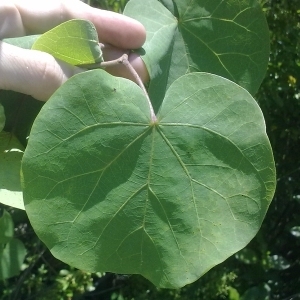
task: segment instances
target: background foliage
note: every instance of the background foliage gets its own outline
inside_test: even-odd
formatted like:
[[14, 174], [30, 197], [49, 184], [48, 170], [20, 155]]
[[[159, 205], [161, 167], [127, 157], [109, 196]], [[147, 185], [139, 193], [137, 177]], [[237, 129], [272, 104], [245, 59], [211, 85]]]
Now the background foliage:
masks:
[[[300, 0], [272, 0], [261, 2], [264, 8], [270, 29], [271, 45], [271, 52], [268, 72], [256, 98], [264, 113], [268, 132], [273, 148], [277, 169], [278, 180], [276, 193], [260, 232], [247, 247], [223, 263], [213, 269], [196, 282], [179, 290], [158, 290], [140, 276], [125, 276], [114, 274], [90, 274], [71, 268], [56, 260], [40, 242], [31, 228], [26, 215], [23, 211], [6, 208], [13, 217], [15, 228], [15, 236], [24, 242], [27, 252], [22, 271], [18, 276], [0, 282], [0, 299], [125, 299], [141, 300], [146, 299], [230, 299], [234, 300], [263, 299], [274, 299], [287, 300], [300, 299], [300, 158], [299, 154], [300, 120], [300, 21]], [[17, 94], [12, 105], [17, 105], [20, 109], [10, 120], [5, 129], [11, 131], [25, 131], [29, 129], [15, 124], [23, 124], [22, 116], [26, 110], [23, 95]], [[126, 1], [90, 1], [93, 6], [122, 11]], [[8, 92], [0, 91], [0, 100], [5, 101]], [[39, 109], [38, 104], [35, 109]]]

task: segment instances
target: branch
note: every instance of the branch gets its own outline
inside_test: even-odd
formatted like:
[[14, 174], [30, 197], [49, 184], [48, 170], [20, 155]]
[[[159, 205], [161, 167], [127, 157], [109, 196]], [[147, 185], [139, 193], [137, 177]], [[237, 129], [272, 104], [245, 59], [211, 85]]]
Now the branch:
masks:
[[128, 55], [127, 54], [123, 54], [120, 59], [121, 60], [123, 65], [126, 66], [129, 71], [134, 77], [137, 83], [144, 93], [148, 102], [150, 110], [151, 119], [153, 123], [155, 123], [157, 122], [157, 118], [154, 111], [151, 101], [143, 83], [140, 77], [136, 71], [130, 63], [128, 59]]

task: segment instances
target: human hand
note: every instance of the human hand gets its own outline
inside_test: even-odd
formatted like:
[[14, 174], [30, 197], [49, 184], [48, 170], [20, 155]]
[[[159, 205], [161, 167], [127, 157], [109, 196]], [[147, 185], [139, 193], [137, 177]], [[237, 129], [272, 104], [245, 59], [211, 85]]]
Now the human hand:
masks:
[[[0, 89], [12, 90], [26, 94], [31, 95], [36, 99], [46, 101], [53, 94], [56, 89], [72, 76], [86, 70], [81, 68], [69, 65], [55, 59], [50, 54], [34, 50], [28, 50], [17, 47], [1, 42], [2, 38], [17, 37], [32, 34], [40, 34], [70, 19], [85, 19], [91, 21], [96, 27], [101, 44], [102, 43], [111, 45], [103, 49], [103, 56], [105, 60], [112, 60], [118, 58], [125, 52], [124, 49], [135, 49], [141, 47], [144, 43], [146, 34], [143, 26], [138, 22], [123, 15], [90, 7], [86, 4], [78, 0], [0, 0]], [[129, 60], [145, 83], [148, 79], [148, 74], [145, 66], [141, 58], [136, 53], [130, 53]], [[106, 70], [114, 75], [132, 79], [131, 75], [123, 65], [113, 67]]]

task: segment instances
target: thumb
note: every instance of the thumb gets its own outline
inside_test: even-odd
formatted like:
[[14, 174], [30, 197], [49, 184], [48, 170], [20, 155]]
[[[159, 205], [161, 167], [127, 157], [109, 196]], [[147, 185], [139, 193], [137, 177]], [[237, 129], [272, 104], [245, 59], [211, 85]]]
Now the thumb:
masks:
[[12, 90], [18, 92], [30, 95], [36, 99], [44, 101], [48, 100], [53, 93], [69, 78], [74, 75], [83, 71], [84, 69], [66, 64], [57, 60], [49, 54], [43, 52], [31, 50], [23, 49], [0, 41], [0, 89]]

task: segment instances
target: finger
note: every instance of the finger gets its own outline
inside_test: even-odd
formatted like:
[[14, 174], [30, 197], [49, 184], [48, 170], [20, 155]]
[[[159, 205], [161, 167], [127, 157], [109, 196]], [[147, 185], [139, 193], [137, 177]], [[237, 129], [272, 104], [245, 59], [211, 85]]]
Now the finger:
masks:
[[49, 99], [52, 94], [69, 78], [75, 74], [76, 74], [85, 70], [71, 66], [62, 62], [60, 63], [49, 54], [43, 52], [32, 50], [27, 50], [4, 43], [0, 41], [0, 66], [1, 74], [6, 74], [0, 76], [0, 89], [11, 90], [30, 95], [36, 99], [45, 101]]
[[[1, 74], [5, 74], [5, 76], [0, 76], [0, 89], [11, 90], [32, 96], [38, 100], [47, 101], [50, 97], [67, 79], [76, 74], [87, 70], [81, 68], [75, 67], [59, 61], [55, 59], [49, 54], [39, 51], [23, 49], [0, 41], [0, 66]], [[139, 55], [132, 52], [129, 56], [129, 61], [136, 70], [143, 82], [147, 82], [149, 78], [147, 70], [142, 60]], [[134, 77], [125, 66], [121, 65], [105, 69], [113, 75], [126, 78], [135, 81]], [[103, 55], [106, 60], [113, 60], [119, 58], [125, 51], [111, 46], [106, 46]]]
[[89, 16], [87, 19], [91, 21], [95, 26], [97, 30], [99, 36], [99, 40], [104, 43], [110, 44], [120, 48], [127, 49], [137, 49], [141, 47], [144, 43], [146, 39], [146, 33], [145, 29], [143, 25], [137, 21], [126, 16], [112, 12], [104, 10], [99, 10], [92, 8]]
[[[72, 19], [87, 19], [94, 23], [98, 33], [101, 42], [108, 43], [120, 48], [129, 49], [135, 49], [141, 47], [144, 43], [146, 34], [143, 25], [137, 21], [123, 15], [90, 7], [86, 4], [78, 0], [46, 0], [42, 1], [38, 0], [1, 0], [0, 9], [0, 26], [0, 38], [18, 36], [26, 34], [35, 34], [42, 33], [52, 28], [65, 21]], [[11, 24], [13, 28], [4, 24]]]
[[22, 19], [15, 5], [9, 0], [2, 0], [0, 3], [0, 40], [4, 39], [6, 37], [13, 37], [22, 36], [26, 34], [25, 30], [23, 26]]

